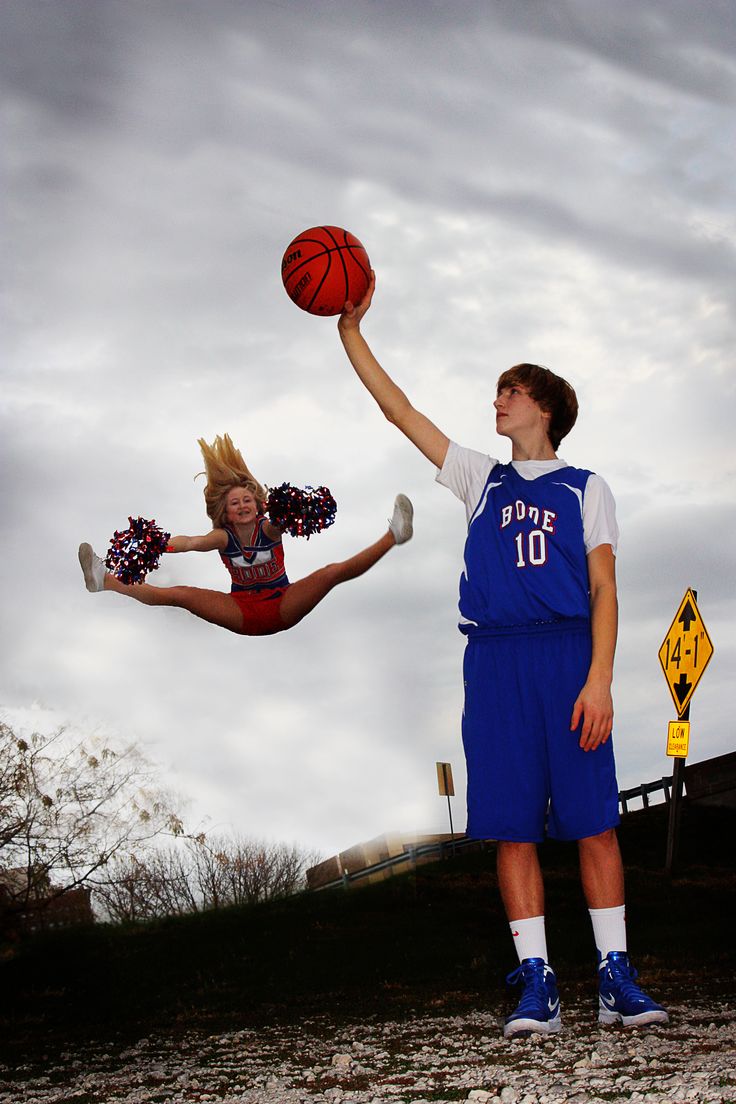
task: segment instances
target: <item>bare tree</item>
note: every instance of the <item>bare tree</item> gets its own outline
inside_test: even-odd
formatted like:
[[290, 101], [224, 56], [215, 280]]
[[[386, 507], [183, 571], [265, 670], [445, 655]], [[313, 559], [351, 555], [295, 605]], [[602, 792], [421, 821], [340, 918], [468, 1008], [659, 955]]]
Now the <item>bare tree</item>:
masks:
[[320, 859], [319, 855], [294, 845], [223, 836], [211, 838], [201, 834], [176, 841], [168, 847], [154, 847], [136, 855], [116, 855], [96, 883], [95, 896], [109, 918], [118, 921], [133, 921], [242, 904], [255, 903], [293, 894], [306, 887], [306, 869]]
[[188, 850], [173, 846], [168, 848], [154, 848], [141, 855], [116, 855], [107, 868], [104, 876], [96, 881], [95, 898], [109, 919], [116, 921], [137, 921], [198, 911], [199, 903], [196, 893], [191, 856]]
[[184, 827], [169, 798], [157, 787], [154, 769], [133, 744], [120, 751], [95, 739], [71, 740], [62, 728], [50, 736], [35, 734], [27, 739], [17, 736], [10, 726], [0, 721], [0, 879], [6, 908], [23, 909], [45, 906], [55, 898], [77, 887], [93, 885], [114, 857], [132, 854], [163, 835], [181, 836]]
[[[293, 894], [306, 886], [306, 868], [320, 860], [317, 854], [292, 845], [238, 837], [187, 836], [170, 799], [158, 788], [154, 769], [133, 744], [120, 751], [95, 739], [72, 741], [63, 729], [50, 736], [19, 737], [9, 725], [0, 722], [0, 911], [15, 912], [46, 908], [58, 897], [82, 886], [93, 890], [96, 901], [109, 919], [135, 921], [241, 904], [255, 903]], [[165, 836], [173, 839], [168, 847], [159, 846]]]
[[295, 844], [276, 843], [236, 836], [210, 839], [200, 836], [188, 843], [193, 854], [198, 889], [205, 908], [217, 908], [226, 905], [255, 903], [293, 894], [306, 886], [306, 869], [320, 859], [316, 853], [302, 849]]

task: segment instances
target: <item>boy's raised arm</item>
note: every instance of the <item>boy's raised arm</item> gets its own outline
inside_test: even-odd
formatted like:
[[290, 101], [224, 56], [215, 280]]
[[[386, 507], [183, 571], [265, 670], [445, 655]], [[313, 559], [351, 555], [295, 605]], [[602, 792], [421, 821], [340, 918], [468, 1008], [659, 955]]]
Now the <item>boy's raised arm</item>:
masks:
[[338, 320], [338, 330], [346, 352], [359, 378], [376, 401], [387, 420], [395, 424], [436, 467], [441, 468], [444, 462], [450, 439], [429, 419], [413, 407], [408, 398], [377, 361], [360, 330], [360, 323], [370, 305], [375, 287], [375, 276], [372, 272], [370, 284], [365, 296], [359, 305], [348, 304]]

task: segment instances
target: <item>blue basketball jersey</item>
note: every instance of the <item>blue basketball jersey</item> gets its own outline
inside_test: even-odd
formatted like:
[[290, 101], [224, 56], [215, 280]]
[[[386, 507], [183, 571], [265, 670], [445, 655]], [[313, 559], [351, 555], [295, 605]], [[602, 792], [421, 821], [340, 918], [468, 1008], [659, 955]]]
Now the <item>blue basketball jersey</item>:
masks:
[[591, 472], [567, 466], [528, 480], [519, 475], [510, 463], [493, 465], [470, 521], [465, 548], [465, 566], [460, 582], [461, 631], [472, 632], [474, 627], [486, 629], [525, 627], [542, 622], [590, 618], [588, 579], [583, 523], [583, 494]]

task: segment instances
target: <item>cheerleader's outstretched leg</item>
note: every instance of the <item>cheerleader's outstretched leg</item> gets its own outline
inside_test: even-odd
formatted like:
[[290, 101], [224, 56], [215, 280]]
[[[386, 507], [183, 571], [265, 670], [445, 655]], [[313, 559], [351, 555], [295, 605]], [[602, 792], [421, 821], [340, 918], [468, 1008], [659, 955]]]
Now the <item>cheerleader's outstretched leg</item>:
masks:
[[413, 534], [413, 508], [409, 499], [401, 493], [396, 499], [388, 531], [376, 542], [347, 560], [325, 566], [288, 587], [281, 601], [280, 616], [286, 628], [294, 626], [316, 607], [336, 585], [358, 577], [366, 572], [397, 544], [402, 544], [410, 540]]
[[228, 594], [201, 588], [184, 586], [166, 587], [156, 587], [146, 583], [124, 584], [106, 570], [104, 562], [93, 550], [89, 544], [81, 544], [79, 550], [79, 558], [87, 588], [90, 592], [109, 591], [129, 597], [142, 604], [149, 606], [166, 606], [184, 609], [203, 620], [237, 633], [242, 632], [243, 616], [238, 606]]

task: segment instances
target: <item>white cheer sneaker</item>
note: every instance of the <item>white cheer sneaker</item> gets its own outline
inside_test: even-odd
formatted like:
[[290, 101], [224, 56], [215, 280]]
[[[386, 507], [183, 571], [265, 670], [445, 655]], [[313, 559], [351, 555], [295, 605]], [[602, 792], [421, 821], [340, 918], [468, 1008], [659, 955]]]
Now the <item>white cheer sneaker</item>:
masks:
[[79, 545], [78, 557], [83, 572], [87, 590], [92, 593], [102, 591], [104, 587], [104, 581], [107, 570], [104, 562], [94, 551], [91, 545], [86, 542]]
[[393, 513], [389, 523], [389, 529], [398, 545], [409, 541], [413, 534], [413, 505], [407, 496], [403, 494], [398, 494], [395, 500]]

